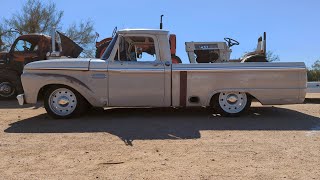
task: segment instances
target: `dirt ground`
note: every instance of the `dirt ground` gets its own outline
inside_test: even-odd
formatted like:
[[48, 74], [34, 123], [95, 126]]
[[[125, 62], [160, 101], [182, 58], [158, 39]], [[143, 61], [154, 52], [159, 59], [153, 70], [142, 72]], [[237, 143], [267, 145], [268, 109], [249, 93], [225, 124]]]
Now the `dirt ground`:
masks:
[[256, 102], [246, 116], [235, 118], [227, 118], [218, 116], [205, 109], [118, 109], [92, 110], [82, 118], [66, 120], [55, 120], [48, 117], [43, 107], [18, 106], [16, 101], [0, 101], [0, 179], [319, 179], [320, 175], [320, 95], [307, 96], [313, 99], [307, 99], [305, 104], [276, 106], [263, 106]]

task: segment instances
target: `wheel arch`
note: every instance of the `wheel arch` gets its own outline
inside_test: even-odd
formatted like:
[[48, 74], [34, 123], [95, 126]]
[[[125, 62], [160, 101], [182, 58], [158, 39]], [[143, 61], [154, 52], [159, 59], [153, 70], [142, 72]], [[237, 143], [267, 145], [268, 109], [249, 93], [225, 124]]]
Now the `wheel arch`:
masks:
[[214, 101], [219, 95], [219, 93], [224, 92], [229, 92], [233, 91], [246, 93], [247, 97], [253, 100], [257, 100], [259, 102], [261, 101], [255, 97], [252, 92], [248, 91], [249, 90], [239, 89], [220, 89], [222, 90], [217, 90], [213, 92], [210, 94], [209, 95], [207, 99], [208, 99], [207, 104], [206, 102], [206, 106], [213, 106]]
[[65, 87], [70, 88], [70, 89], [75, 91], [81, 95], [88, 103], [92, 105], [88, 99], [89, 98], [85, 96], [84, 93], [80, 92], [75, 88], [69, 85], [62, 84], [56, 83], [52, 84], [47, 84], [41, 87], [38, 92], [37, 95], [37, 101], [43, 100], [43, 98], [46, 92], [50, 89], [56, 87], [56, 88], [61, 87]]

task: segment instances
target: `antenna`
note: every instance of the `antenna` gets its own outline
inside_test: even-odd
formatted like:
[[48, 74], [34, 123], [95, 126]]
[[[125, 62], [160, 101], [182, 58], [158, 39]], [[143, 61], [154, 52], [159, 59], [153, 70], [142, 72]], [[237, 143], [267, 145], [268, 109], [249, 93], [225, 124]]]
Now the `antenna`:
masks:
[[163, 27], [162, 19], [164, 15], [161, 15], [160, 20], [160, 29], [164, 28]]

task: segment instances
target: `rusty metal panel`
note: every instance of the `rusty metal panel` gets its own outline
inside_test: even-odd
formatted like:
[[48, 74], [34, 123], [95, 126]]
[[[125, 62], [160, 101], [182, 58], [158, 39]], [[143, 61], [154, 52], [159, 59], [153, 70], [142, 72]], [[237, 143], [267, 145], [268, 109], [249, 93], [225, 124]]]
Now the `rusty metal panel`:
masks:
[[59, 34], [61, 42], [62, 52], [61, 52], [63, 56], [69, 56], [73, 58], [77, 58], [83, 50], [83, 48], [81, 47], [69, 38], [61, 33], [57, 31], [58, 35]]

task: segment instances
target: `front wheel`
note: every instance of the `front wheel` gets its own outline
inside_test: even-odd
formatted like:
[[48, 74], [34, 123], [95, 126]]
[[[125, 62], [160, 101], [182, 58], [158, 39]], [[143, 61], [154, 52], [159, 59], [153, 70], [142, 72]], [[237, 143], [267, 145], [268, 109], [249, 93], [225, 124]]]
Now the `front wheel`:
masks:
[[48, 90], [45, 94], [44, 99], [44, 105], [46, 110], [48, 114], [54, 118], [59, 119], [65, 119], [81, 115], [82, 114], [86, 111], [88, 107], [88, 103], [78, 92], [73, 89], [69, 87], [63, 86], [59, 86], [61, 87], [53, 87]]
[[213, 102], [214, 109], [215, 109], [221, 114], [224, 116], [238, 116], [247, 110], [251, 105], [251, 99], [246, 93], [242, 92], [222, 92], [220, 93], [214, 97]]
[[5, 80], [0, 81], [0, 99], [10, 99], [14, 97], [15, 97], [16, 93], [16, 89], [13, 83], [9, 81]]

